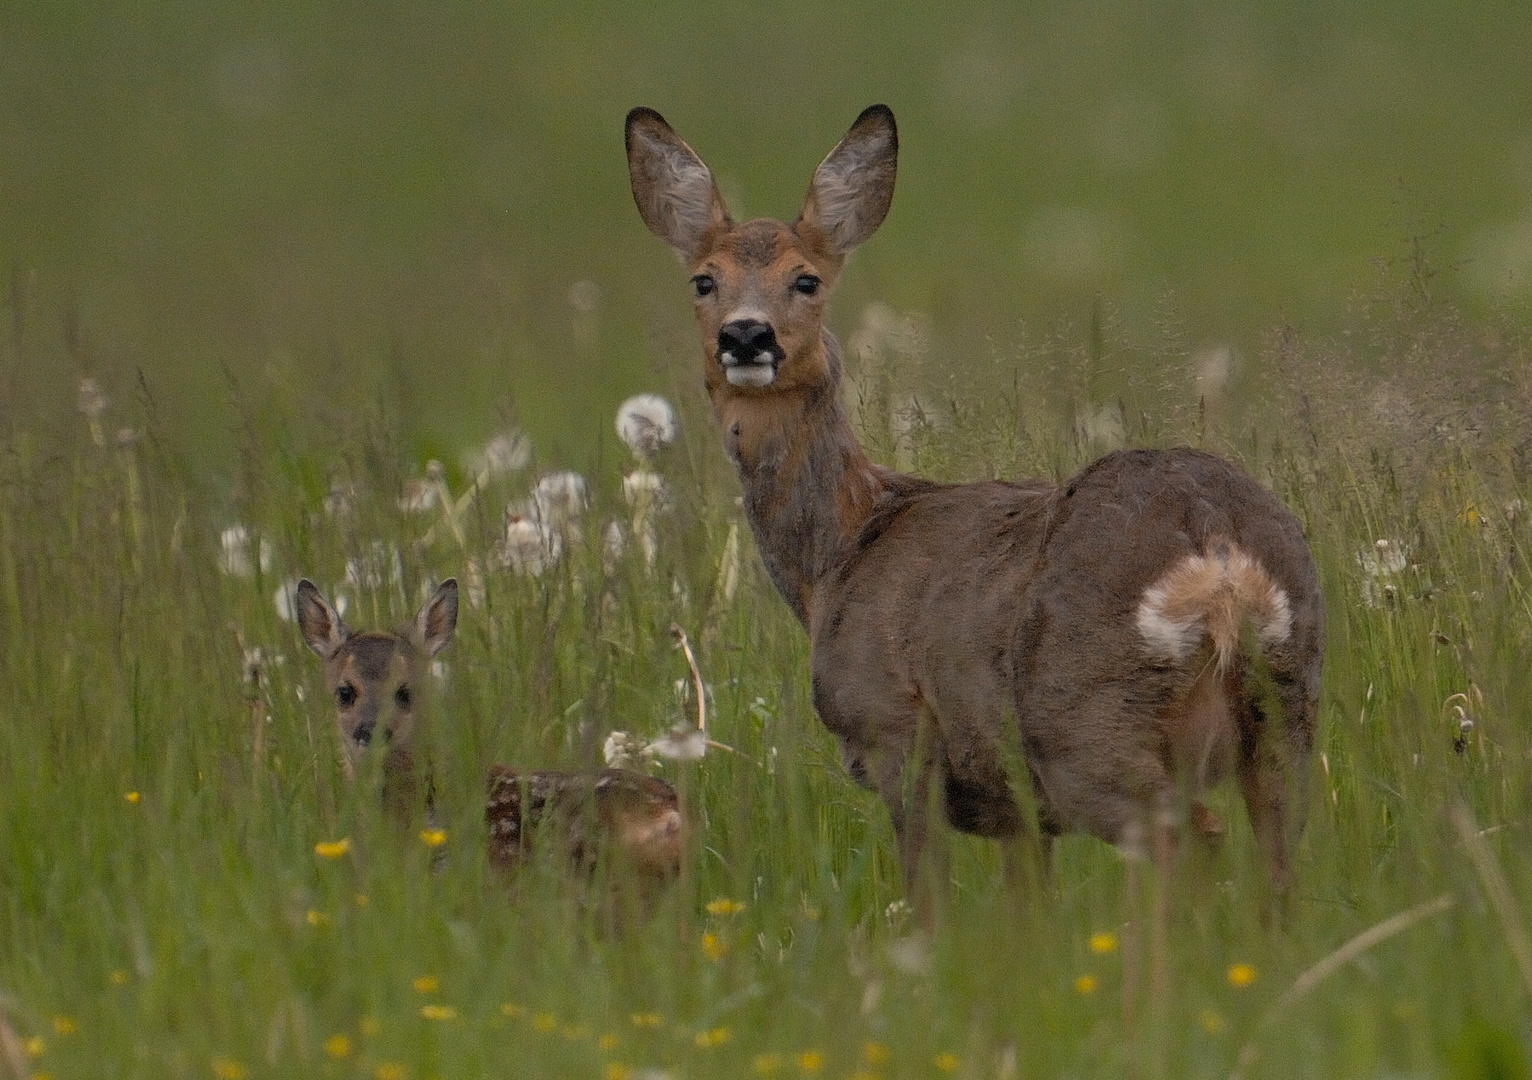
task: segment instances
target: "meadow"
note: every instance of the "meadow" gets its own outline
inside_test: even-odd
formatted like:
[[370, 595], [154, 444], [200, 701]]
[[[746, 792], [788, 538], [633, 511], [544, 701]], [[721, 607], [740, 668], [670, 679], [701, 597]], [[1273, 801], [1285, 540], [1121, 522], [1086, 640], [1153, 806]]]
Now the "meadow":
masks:
[[[509, 550], [502, 511], [522, 507], [547, 469], [538, 446], [507, 429], [489, 457], [467, 446], [431, 469], [402, 440], [399, 397], [319, 401], [272, 376], [228, 383], [234, 471], [215, 484], [196, 469], [145, 383], [113, 400], [82, 378], [73, 409], [5, 415], [0, 440], [0, 1072], [22, 1077], [626, 1078], [1411, 1077], [1526, 1077], [1532, 1036], [1529, 710], [1528, 335], [1525, 318], [1467, 319], [1430, 297], [1420, 263], [1403, 260], [1332, 339], [1275, 330], [1242, 375], [1173, 335], [1130, 343], [1111, 321], [997, 345], [982, 384], [1002, 391], [911, 394], [898, 333], [867, 312], [851, 342], [853, 414], [874, 458], [940, 477], [1065, 475], [1112, 443], [1204, 445], [1239, 459], [1292, 507], [1308, 529], [1328, 600], [1328, 649], [1313, 788], [1289, 926], [1263, 927], [1254, 847], [1234, 791], [1214, 801], [1232, 826], [1221, 853], [1186, 856], [1172, 881], [1086, 837], [1060, 842], [1052, 891], [1018, 907], [1002, 888], [996, 852], [979, 840], [955, 842], [949, 907], [929, 940], [910, 933], [884, 809], [848, 780], [808, 701], [806, 640], [761, 571], [687, 354], [656, 379], [680, 408], [680, 437], [649, 459], [633, 460], [603, 415], [585, 469], [589, 504], [566, 520], [557, 559]], [[614, 933], [557, 866], [534, 863], [511, 890], [485, 867], [481, 791], [489, 763], [593, 768], [613, 730], [647, 741], [692, 721], [697, 702], [672, 623], [689, 635], [706, 688], [712, 749], [699, 759], [650, 764], [681, 789], [696, 829], [687, 874], [652, 916]], [[431, 583], [455, 574], [466, 599], [431, 708], [439, 829], [400, 833], [381, 822], [375, 792], [346, 785], [319, 668], [281, 608], [299, 574], [344, 599], [352, 626], [401, 623]], [[1156, 989], [1145, 974], [1157, 954], [1169, 975]], [[1174, 915], [1153, 923], [1161, 889]]]

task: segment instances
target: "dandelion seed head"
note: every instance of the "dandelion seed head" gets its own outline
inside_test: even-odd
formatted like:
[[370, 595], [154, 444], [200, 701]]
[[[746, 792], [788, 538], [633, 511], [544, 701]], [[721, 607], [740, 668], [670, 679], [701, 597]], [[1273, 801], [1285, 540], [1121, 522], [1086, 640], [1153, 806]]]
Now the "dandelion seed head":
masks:
[[648, 744], [625, 731], [612, 731], [603, 744], [603, 754], [607, 767], [622, 769], [641, 769], [654, 757]]
[[620, 438], [640, 460], [646, 460], [663, 447], [673, 442], [677, 436], [678, 428], [674, 410], [666, 399], [656, 394], [644, 393], [629, 398], [619, 406], [616, 416], [616, 430]]
[[299, 579], [295, 577], [286, 580], [279, 584], [273, 594], [273, 603], [278, 615], [279, 619], [285, 622], [296, 622], [297, 612], [296, 592]]
[[644, 469], [634, 469], [624, 477], [622, 485], [623, 495], [626, 502], [637, 510], [651, 510], [658, 511], [669, 509], [670, 503], [669, 491], [664, 479], [659, 473]]
[[515, 508], [508, 507], [504, 521], [504, 537], [496, 546], [496, 557], [504, 568], [535, 577], [540, 575], [557, 563], [562, 553], [563, 544], [559, 533], [541, 521], [515, 512]]
[[526, 435], [518, 430], [513, 429], [493, 436], [481, 447], [466, 453], [462, 460], [468, 472], [475, 476], [490, 478], [520, 470], [531, 461], [531, 444]]
[[589, 507], [589, 487], [584, 477], [572, 471], [561, 471], [547, 474], [540, 478], [534, 488], [531, 497], [535, 515], [538, 520], [556, 528], [563, 528], [574, 522]]
[[706, 754], [708, 747], [705, 733], [697, 728], [676, 728], [650, 744], [649, 749], [654, 756], [667, 760], [684, 761], [693, 761], [702, 759]]

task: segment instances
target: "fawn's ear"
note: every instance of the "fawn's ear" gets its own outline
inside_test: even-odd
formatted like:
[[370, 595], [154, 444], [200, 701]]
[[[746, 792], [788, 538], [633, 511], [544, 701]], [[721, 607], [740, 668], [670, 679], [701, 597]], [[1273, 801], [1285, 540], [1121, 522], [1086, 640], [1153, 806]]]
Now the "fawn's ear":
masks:
[[458, 611], [458, 587], [455, 578], [449, 578], [441, 583], [426, 602], [416, 617], [413, 630], [416, 643], [428, 657], [433, 657], [449, 643], [456, 626]]
[[629, 112], [624, 129], [632, 190], [640, 215], [650, 230], [688, 261], [698, 256], [710, 234], [732, 223], [709, 169], [684, 141], [680, 138], [658, 112], [640, 106]]
[[323, 596], [310, 580], [304, 579], [298, 583], [295, 592], [298, 624], [305, 642], [311, 650], [327, 660], [350, 636], [350, 632], [345, 626], [336, 610]]
[[877, 104], [863, 111], [849, 130], [816, 169], [798, 221], [818, 235], [826, 252], [834, 256], [843, 256], [869, 238], [887, 216], [895, 186], [898, 146], [897, 131], [893, 113], [886, 105]]

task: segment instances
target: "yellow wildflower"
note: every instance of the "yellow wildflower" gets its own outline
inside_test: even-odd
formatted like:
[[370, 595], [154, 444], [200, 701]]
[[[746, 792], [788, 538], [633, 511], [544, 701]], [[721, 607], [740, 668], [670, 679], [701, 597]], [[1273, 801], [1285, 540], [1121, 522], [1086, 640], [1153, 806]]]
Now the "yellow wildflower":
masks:
[[933, 1060], [934, 1065], [940, 1072], [949, 1073], [956, 1071], [960, 1064], [960, 1060], [957, 1055], [948, 1050], [937, 1055]]
[[524, 1017], [527, 1011], [525, 1007], [519, 1004], [509, 1002], [502, 1005], [501, 1012], [506, 1016], [514, 1019]]
[[355, 893], [353, 899], [357, 907], [365, 907], [369, 903], [369, 899], [367, 895], [362, 893]]
[[444, 844], [448, 838], [445, 829], [429, 828], [421, 831], [419, 835], [427, 847], [435, 848]]
[[66, 1036], [74, 1032], [77, 1026], [76, 1022], [73, 1018], [66, 1016], [58, 1016], [53, 1019], [52, 1024], [54, 1031], [61, 1036]]
[[326, 1054], [333, 1058], [344, 1059], [352, 1053], [352, 1042], [346, 1034], [336, 1034], [331, 1036], [325, 1041], [323, 1048]]
[[732, 1031], [726, 1027], [719, 1027], [698, 1033], [694, 1037], [695, 1044], [701, 1048], [710, 1048], [723, 1045], [732, 1039]]
[[531, 1022], [533, 1027], [537, 1030], [543, 1032], [550, 1032], [556, 1029], [558, 1025], [556, 1017], [550, 1013], [540, 1013], [533, 1016]]
[[135, 790], [124, 792], [124, 800], [130, 804], [135, 804], [139, 803], [141, 797], [139, 792]]
[[1117, 935], [1109, 931], [1099, 931], [1091, 935], [1088, 943], [1091, 952], [1104, 955], [1115, 951], [1118, 945]]
[[704, 953], [711, 961], [718, 962], [728, 951], [728, 943], [716, 934], [710, 932], [706, 932], [702, 935], [701, 944]]
[[891, 1058], [891, 1054], [888, 1048], [877, 1042], [869, 1040], [862, 1045], [861, 1052], [862, 1058], [869, 1066], [878, 1066], [887, 1064]]
[[1221, 1015], [1211, 1010], [1204, 1010], [1199, 1017], [1199, 1022], [1202, 1028], [1209, 1034], [1217, 1034], [1225, 1028], [1225, 1022]]
[[359, 1024], [359, 1028], [362, 1034], [372, 1037], [377, 1035], [381, 1030], [381, 1024], [375, 1017], [367, 1016], [362, 1018]]
[[1227, 973], [1227, 978], [1231, 985], [1237, 988], [1245, 988], [1252, 984], [1257, 978], [1257, 973], [1254, 967], [1245, 963], [1237, 963], [1230, 966]]
[[235, 1060], [227, 1058], [218, 1058], [213, 1061], [211, 1066], [214, 1074], [219, 1080], [243, 1080], [247, 1075], [247, 1070], [242, 1064]]
[[597, 1044], [599, 1049], [606, 1052], [613, 1050], [620, 1044], [620, 1037], [614, 1033], [606, 1033], [601, 1036]]
[[1077, 993], [1084, 995], [1088, 995], [1094, 992], [1098, 986], [1098, 981], [1095, 976], [1088, 974], [1081, 974], [1074, 982], [1074, 987]]
[[440, 984], [438, 978], [432, 975], [424, 975], [413, 980], [412, 984], [413, 988], [417, 993], [424, 994], [428, 994], [437, 992]]
[[655, 1012], [636, 1012], [630, 1015], [630, 1021], [635, 1027], [646, 1028], [659, 1028], [663, 1022], [660, 1014]]
[[327, 924], [331, 921], [330, 916], [316, 910], [311, 909], [306, 912], [305, 918], [308, 925], [315, 927]]
[[420, 1014], [424, 1019], [440, 1021], [450, 1021], [456, 1019], [458, 1013], [454, 1007], [447, 1005], [433, 1005], [423, 1006], [420, 1010]]
[[315, 844], [315, 852], [319, 857], [329, 859], [336, 859], [348, 853], [351, 847], [349, 837], [345, 837], [332, 841], [322, 841]]
[[705, 909], [710, 915], [725, 916], [742, 912], [745, 908], [744, 903], [725, 898], [717, 898], [706, 904]]
[[795, 1058], [795, 1063], [800, 1070], [805, 1073], [817, 1073], [824, 1065], [824, 1056], [822, 1052], [815, 1050], [809, 1050], [801, 1053]]
[[405, 1070], [401, 1065], [390, 1062], [379, 1063], [373, 1073], [375, 1080], [404, 1080]]
[[629, 1080], [632, 1074], [630, 1068], [624, 1064], [614, 1062], [607, 1064], [604, 1070], [604, 1076], [605, 1080]]
[[772, 1075], [781, 1069], [783, 1062], [781, 1055], [772, 1053], [757, 1054], [753, 1060], [753, 1068], [756, 1073], [763, 1076]]
[[129, 980], [129, 975], [127, 971], [122, 969], [117, 969], [109, 973], [108, 978], [109, 982], [113, 985], [118, 986], [126, 985]]
[[572, 1041], [577, 1041], [588, 1039], [592, 1033], [589, 1025], [568, 1025], [562, 1028], [560, 1032], [561, 1036], [567, 1040]]
[[40, 1036], [33, 1036], [28, 1038], [25, 1044], [25, 1049], [29, 1056], [36, 1057], [42, 1056], [47, 1051], [47, 1042]]

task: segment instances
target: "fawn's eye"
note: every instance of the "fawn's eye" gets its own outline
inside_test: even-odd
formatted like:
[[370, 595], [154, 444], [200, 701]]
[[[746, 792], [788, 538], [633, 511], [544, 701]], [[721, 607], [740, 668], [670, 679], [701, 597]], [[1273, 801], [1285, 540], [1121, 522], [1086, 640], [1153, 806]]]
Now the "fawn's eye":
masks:
[[715, 279], [711, 276], [706, 274], [698, 274], [691, 279], [697, 297], [704, 297], [712, 293], [716, 287]]
[[355, 703], [357, 696], [357, 690], [349, 683], [345, 683], [336, 688], [334, 693], [338, 704], [341, 708], [348, 708]]
[[411, 703], [411, 690], [406, 684], [398, 688], [395, 693], [394, 698], [396, 705], [400, 708], [406, 709], [410, 707]]
[[821, 279], [811, 274], [802, 274], [795, 279], [793, 288], [799, 293], [806, 296], [812, 296], [816, 294], [821, 284]]

